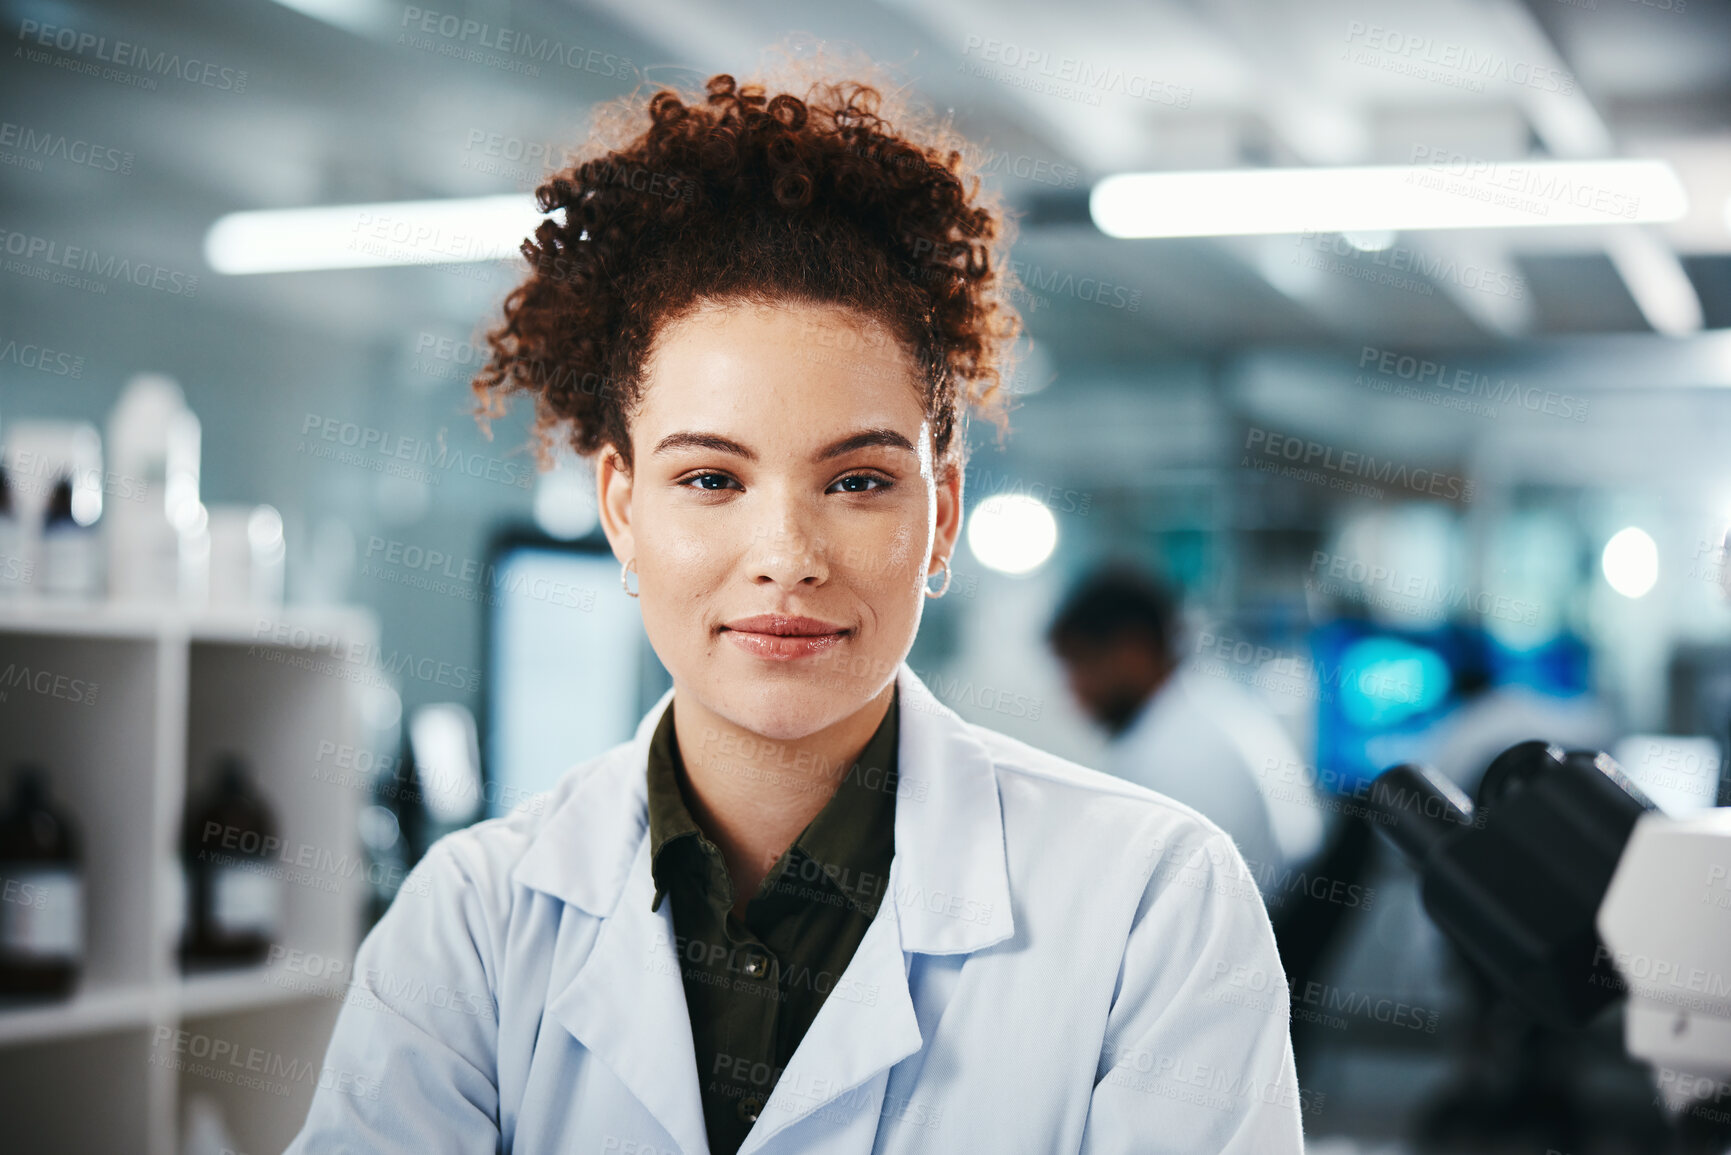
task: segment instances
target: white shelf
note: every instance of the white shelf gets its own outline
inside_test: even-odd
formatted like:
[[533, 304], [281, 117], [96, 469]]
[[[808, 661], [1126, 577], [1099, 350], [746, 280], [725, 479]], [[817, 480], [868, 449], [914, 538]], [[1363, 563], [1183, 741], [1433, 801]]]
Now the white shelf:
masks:
[[255, 967], [228, 973], [199, 975], [186, 978], [172, 988], [180, 1018], [184, 1019], [271, 1007], [311, 999], [340, 999], [348, 989], [348, 983], [287, 972], [279, 968]]
[[171, 983], [97, 987], [81, 991], [60, 1002], [31, 1004], [0, 1003], [0, 1048], [140, 1028], [192, 1018], [266, 1008], [316, 998], [341, 999], [346, 985], [258, 967], [190, 976]]
[[[340, 643], [371, 638], [376, 628], [369, 612], [353, 607], [224, 606], [195, 609], [170, 605], [156, 606], [141, 603], [9, 596], [0, 598], [0, 632], [123, 640], [186, 638], [202, 641], [280, 645], [308, 645], [310, 638], [335, 639]], [[287, 627], [284, 635], [276, 627]]]
[[83, 990], [64, 1002], [25, 1007], [7, 1004], [0, 1008], [0, 1046], [73, 1037], [141, 1026], [150, 1022], [153, 1003], [151, 988], [141, 985]]
[[160, 1028], [188, 1029], [316, 1066], [345, 985], [263, 966], [182, 976], [177, 959], [182, 884], [178, 861], [189, 791], [202, 791], [219, 757], [235, 752], [249, 764], [283, 838], [284, 903], [280, 942], [291, 950], [332, 960], [353, 959], [368, 891], [356, 823], [364, 793], [321, 774], [326, 750], [364, 745], [360, 688], [342, 662], [282, 660], [294, 651], [369, 663], [378, 641], [373, 615], [354, 607], [185, 607], [0, 597], [0, 664], [31, 671], [0, 689], [0, 779], [18, 763], [37, 762], [48, 771], [50, 795], [80, 833], [86, 900], [86, 954], [76, 993], [59, 1003], [0, 1003], [0, 1106], [26, 1149], [174, 1155], [188, 1095], [220, 1096], [246, 1150], [282, 1149], [305, 1110], [305, 1101], [221, 1086], [168, 1060], [180, 1057]]

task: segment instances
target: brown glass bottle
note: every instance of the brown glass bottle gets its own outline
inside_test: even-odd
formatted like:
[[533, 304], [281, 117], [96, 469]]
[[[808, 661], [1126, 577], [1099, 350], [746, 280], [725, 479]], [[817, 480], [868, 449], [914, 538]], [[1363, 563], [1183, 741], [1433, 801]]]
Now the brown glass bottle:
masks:
[[15, 770], [10, 802], [0, 822], [0, 996], [63, 996], [71, 992], [82, 968], [86, 941], [83, 873], [77, 834], [70, 821], [50, 805], [45, 772], [36, 765], [22, 765]]
[[209, 965], [243, 965], [262, 961], [280, 933], [283, 902], [276, 823], [268, 805], [253, 785], [243, 761], [233, 754], [220, 759], [213, 787], [189, 810], [182, 847], [188, 889], [186, 933], [181, 947], [182, 965], [190, 970]]

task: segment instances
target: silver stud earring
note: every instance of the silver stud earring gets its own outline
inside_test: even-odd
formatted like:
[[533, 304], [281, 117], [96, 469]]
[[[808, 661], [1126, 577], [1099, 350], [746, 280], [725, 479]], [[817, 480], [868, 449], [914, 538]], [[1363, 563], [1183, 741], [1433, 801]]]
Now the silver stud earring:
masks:
[[944, 572], [944, 576], [942, 586], [935, 591], [927, 587], [923, 590], [928, 598], [941, 598], [948, 590], [951, 580], [951, 568], [947, 558], [940, 559]]
[[620, 576], [621, 585], [627, 595], [633, 598], [639, 597], [639, 593], [631, 589], [628, 584], [627, 574], [631, 566], [635, 563], [635, 558], [628, 560], [622, 564]]

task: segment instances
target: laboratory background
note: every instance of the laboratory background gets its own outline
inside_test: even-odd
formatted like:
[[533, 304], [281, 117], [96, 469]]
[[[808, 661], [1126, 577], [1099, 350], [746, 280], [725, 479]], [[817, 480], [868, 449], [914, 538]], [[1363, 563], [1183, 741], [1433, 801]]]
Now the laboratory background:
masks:
[[[854, 53], [888, 70], [971, 142], [964, 158], [1014, 216], [1019, 337], [1008, 436], [972, 426], [964, 534], [946, 596], [930, 602], [908, 665], [960, 717], [1181, 798], [1233, 834], [1273, 922], [1287, 979], [1248, 970], [1217, 976], [1220, 996], [1291, 1014], [1307, 1149], [1317, 1155], [1501, 1152], [1541, 1155], [1731, 1151], [1731, 580], [1731, 5], [1707, 0], [867, 0], [797, 4], [764, 0], [0, 0], [0, 1146], [9, 1151], [199, 1155], [281, 1151], [321, 1086], [365, 1096], [392, 1090], [322, 1064], [334, 1017], [359, 988], [353, 953], [433, 840], [476, 821], [537, 809], [563, 771], [625, 739], [669, 684], [598, 527], [588, 463], [533, 455], [527, 402], [480, 428], [469, 387], [536, 218], [532, 190], [586, 138], [597, 103], [766, 66], [776, 53]], [[619, 173], [654, 196], [656, 174]]]

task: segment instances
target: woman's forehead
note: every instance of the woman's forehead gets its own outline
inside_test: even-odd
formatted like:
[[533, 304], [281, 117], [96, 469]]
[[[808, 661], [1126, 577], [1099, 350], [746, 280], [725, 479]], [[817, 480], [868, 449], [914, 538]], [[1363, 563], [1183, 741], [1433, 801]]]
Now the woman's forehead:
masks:
[[882, 323], [850, 309], [795, 303], [767, 306], [748, 304], [707, 308], [674, 321], [660, 334], [643, 376], [643, 398], [636, 420], [657, 427], [696, 419], [810, 427], [816, 433], [836, 425], [903, 424], [916, 429], [925, 416], [923, 381], [912, 357], [892, 338]]

